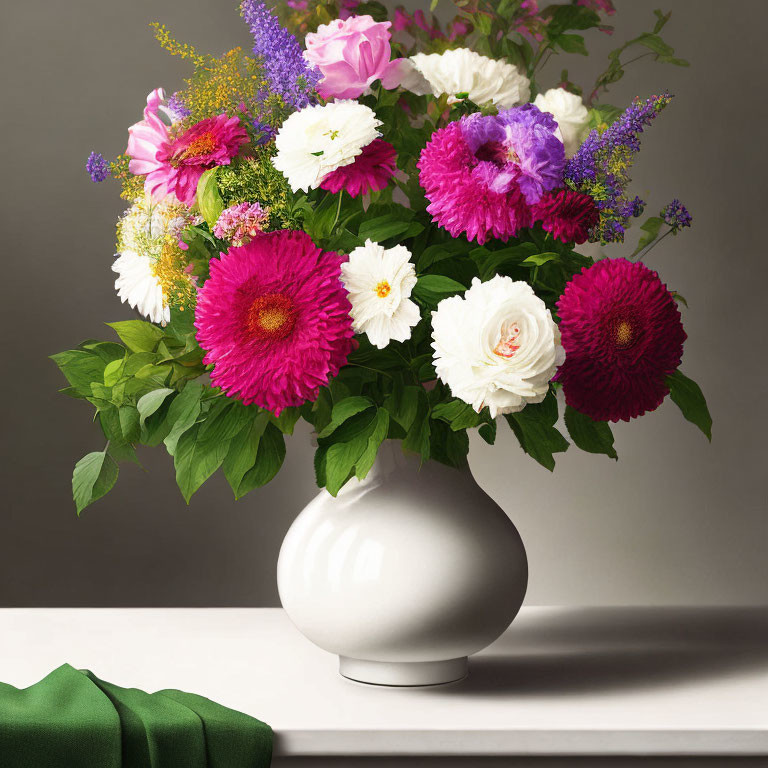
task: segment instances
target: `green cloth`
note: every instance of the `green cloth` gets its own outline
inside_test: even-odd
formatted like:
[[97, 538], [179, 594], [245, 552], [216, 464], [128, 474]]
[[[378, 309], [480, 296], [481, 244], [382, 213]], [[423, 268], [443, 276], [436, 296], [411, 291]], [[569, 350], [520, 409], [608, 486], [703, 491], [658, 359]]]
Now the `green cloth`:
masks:
[[0, 767], [5, 768], [268, 768], [271, 762], [272, 729], [259, 720], [217, 704], [204, 697], [175, 690], [165, 690], [152, 694], [136, 689], [123, 688], [101, 680], [88, 671], [80, 671], [65, 663], [38, 683], [22, 690], [0, 682]]

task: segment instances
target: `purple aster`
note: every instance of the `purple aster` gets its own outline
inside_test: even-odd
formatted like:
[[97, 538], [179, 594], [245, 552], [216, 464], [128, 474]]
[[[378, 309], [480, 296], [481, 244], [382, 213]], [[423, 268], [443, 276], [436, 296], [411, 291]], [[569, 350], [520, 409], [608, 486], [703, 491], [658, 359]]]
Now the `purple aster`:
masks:
[[91, 152], [86, 163], [86, 170], [89, 174], [93, 182], [103, 182], [109, 175], [109, 166], [102, 154], [95, 152]]
[[241, 4], [241, 13], [250, 30], [254, 40], [253, 52], [260, 58], [265, 74], [272, 91], [283, 99], [285, 103], [299, 109], [310, 103], [313, 92], [321, 76], [320, 72], [314, 68], [304, 59], [303, 52], [296, 38], [287, 30], [281, 26], [275, 15], [270, 12], [265, 3], [254, 0], [244, 0]]
[[564, 175], [569, 187], [593, 196], [600, 212], [600, 220], [590, 236], [590, 240], [606, 242], [623, 241], [625, 228], [629, 218], [639, 216], [645, 203], [637, 197], [628, 198], [625, 193], [630, 180], [628, 171], [640, 146], [640, 135], [659, 113], [671, 100], [671, 95], [665, 93], [645, 100], [635, 99], [628, 109], [612, 124], [603, 130], [593, 129], [575, 155], [566, 163]]
[[692, 218], [686, 208], [682, 205], [678, 199], [673, 199], [659, 214], [666, 224], [670, 226], [674, 234], [682, 228], [691, 226]]
[[277, 131], [267, 123], [257, 120], [252, 120], [252, 126], [256, 136], [254, 143], [258, 146], [262, 146], [275, 138]]
[[492, 115], [484, 116], [478, 113], [467, 116], [462, 122], [462, 131], [469, 149], [479, 161], [473, 170], [473, 176], [495, 193], [504, 194], [517, 187], [528, 205], [537, 203], [544, 193], [561, 185], [565, 159], [563, 142], [555, 135], [557, 124], [551, 114], [542, 112], [531, 103]]

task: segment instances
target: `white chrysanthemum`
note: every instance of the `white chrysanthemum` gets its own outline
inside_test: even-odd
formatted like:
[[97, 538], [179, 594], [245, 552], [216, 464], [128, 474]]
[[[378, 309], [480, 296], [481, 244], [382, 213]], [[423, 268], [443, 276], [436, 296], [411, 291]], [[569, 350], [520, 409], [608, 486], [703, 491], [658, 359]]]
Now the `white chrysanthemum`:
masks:
[[[117, 256], [112, 268], [118, 275], [115, 285], [119, 298], [137, 310], [152, 322], [166, 324], [170, 319], [170, 310], [167, 299], [168, 286], [189, 283], [189, 278], [181, 271], [182, 265], [173, 258], [178, 250], [174, 245], [185, 228], [190, 224], [198, 222], [199, 218], [192, 215], [188, 206], [180, 203], [172, 196], [158, 202], [147, 197], [133, 204], [119, 220], [117, 231]], [[164, 287], [161, 274], [165, 276], [168, 285]]]
[[533, 103], [542, 111], [551, 113], [558, 124], [560, 133], [560, 137], [564, 145], [566, 157], [570, 158], [575, 154], [583, 140], [586, 133], [589, 120], [589, 113], [579, 96], [559, 87], [550, 89], [543, 93], [538, 94]]
[[416, 304], [409, 298], [417, 280], [410, 250], [400, 245], [388, 249], [367, 239], [365, 245], [356, 248], [350, 253], [348, 261], [341, 266], [341, 278], [348, 293], [352, 309], [350, 314], [355, 332], [364, 333], [377, 348], [384, 348], [392, 340], [404, 342], [411, 336], [411, 328], [419, 322], [420, 313]]
[[342, 100], [322, 105], [312, 105], [291, 114], [284, 122], [275, 139], [277, 153], [273, 160], [274, 167], [283, 173], [294, 192], [300, 189], [306, 192], [317, 187], [325, 176], [338, 168], [352, 163], [357, 155], [380, 134], [377, 128], [382, 124], [371, 108], [351, 100]]
[[170, 309], [165, 299], [162, 286], [152, 269], [152, 260], [132, 250], [124, 250], [113, 263], [112, 268], [118, 275], [115, 285], [119, 298], [154, 323], [167, 324], [170, 320]]
[[498, 275], [483, 284], [476, 278], [464, 295], [443, 299], [432, 314], [434, 361], [438, 377], [450, 387], [452, 394], [470, 404], [478, 412], [487, 406], [492, 416], [519, 411], [529, 403], [541, 402], [547, 393], [550, 380], [565, 357], [560, 341], [560, 332], [544, 303], [527, 283]]
[[451, 103], [466, 97], [478, 105], [492, 103], [504, 109], [529, 101], [530, 95], [530, 81], [514, 66], [503, 60], [494, 60], [465, 48], [458, 48], [439, 54], [417, 54], [407, 59], [400, 69], [402, 87], [422, 96], [430, 92], [437, 97], [447, 94]]

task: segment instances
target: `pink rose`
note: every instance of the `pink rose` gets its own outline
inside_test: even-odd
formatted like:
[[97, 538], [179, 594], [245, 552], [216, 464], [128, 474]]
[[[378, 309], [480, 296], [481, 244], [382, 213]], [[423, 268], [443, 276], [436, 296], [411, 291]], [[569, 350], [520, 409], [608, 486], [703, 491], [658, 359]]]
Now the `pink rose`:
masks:
[[390, 62], [391, 50], [389, 29], [391, 22], [375, 22], [370, 15], [348, 17], [344, 20], [338, 19], [319, 27], [317, 32], [307, 34], [305, 57], [320, 70], [324, 77], [318, 85], [318, 91], [323, 98], [334, 98], [346, 99], [360, 97], [375, 80], [387, 80], [395, 62]]

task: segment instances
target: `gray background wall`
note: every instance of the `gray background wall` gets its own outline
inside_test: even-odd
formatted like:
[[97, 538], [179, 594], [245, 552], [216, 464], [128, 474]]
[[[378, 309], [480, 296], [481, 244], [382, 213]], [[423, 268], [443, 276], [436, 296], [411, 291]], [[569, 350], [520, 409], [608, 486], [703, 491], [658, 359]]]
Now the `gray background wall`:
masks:
[[[138, 119], [148, 90], [160, 84], [173, 91], [188, 69], [155, 45], [146, 23], [157, 18], [183, 39], [216, 53], [236, 44], [248, 45], [247, 32], [230, 0], [67, 0], [6, 3], [0, 32], [3, 79], [0, 206], [2, 221], [2, 437], [0, 523], [0, 605], [275, 605], [277, 600], [274, 572], [279, 543], [296, 513], [315, 494], [307, 433], [301, 429], [290, 443], [286, 464], [273, 484], [235, 504], [222, 477], [212, 480], [186, 507], [174, 485], [171, 461], [160, 450], [142, 454], [146, 471], [126, 466], [114, 491], [77, 520], [69, 497], [73, 461], [103, 443], [88, 407], [57, 394], [61, 381], [47, 355], [108, 331], [101, 323], [129, 316], [114, 294], [111, 265], [115, 219], [123, 207], [114, 184], [92, 185], [82, 167], [91, 148], [111, 157], [125, 149], [126, 127]], [[676, 195], [694, 214], [694, 228], [656, 248], [648, 262], [689, 301], [684, 369], [704, 386], [715, 421], [715, 439], [711, 447], [670, 402], [642, 420], [615, 428], [619, 463], [573, 451], [562, 457], [553, 476], [524, 456], [504, 428], [494, 449], [474, 439], [470, 462], [479, 482], [511, 514], [527, 545], [531, 563], [530, 604], [768, 603], [768, 515], [766, 491], [765, 328], [766, 256], [764, 244], [767, 112], [763, 31], [768, 23], [768, 3], [758, 1], [668, 0], [660, 5], [674, 11], [665, 36], [693, 66], [685, 70], [639, 61], [609, 96], [612, 104], [668, 88], [678, 97], [646, 135], [634, 175], [636, 190], [656, 209]], [[654, 2], [619, 0], [615, 35], [591, 34], [593, 58], [567, 57], [573, 78], [587, 84], [604, 65], [606, 50], [651, 25]], [[555, 84], [562, 62], [554, 61], [542, 82]]]

